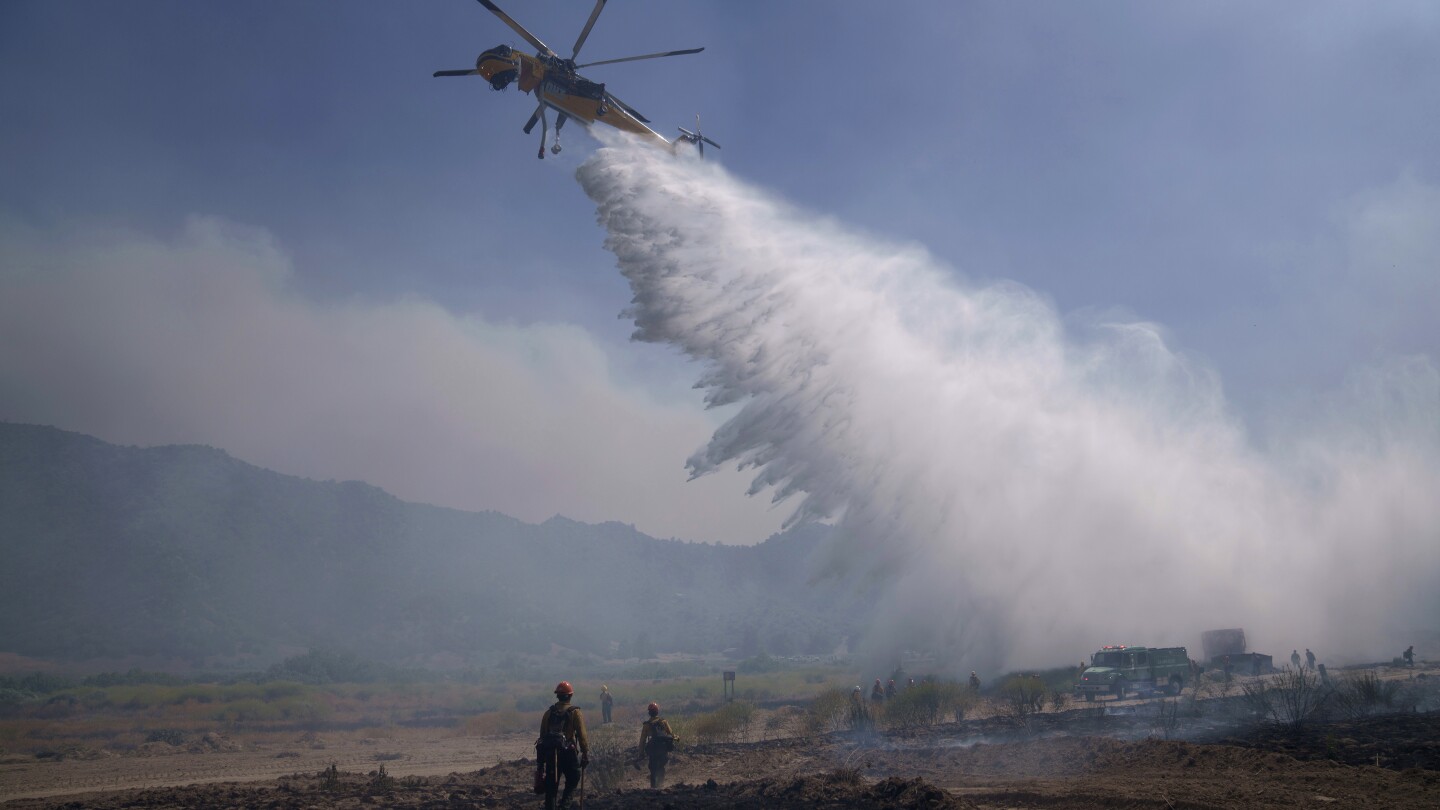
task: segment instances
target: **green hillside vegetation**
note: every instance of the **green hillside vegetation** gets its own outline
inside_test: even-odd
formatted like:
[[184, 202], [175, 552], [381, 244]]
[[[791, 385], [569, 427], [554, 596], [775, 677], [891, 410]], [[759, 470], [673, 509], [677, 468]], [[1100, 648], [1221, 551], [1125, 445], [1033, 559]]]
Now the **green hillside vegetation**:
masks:
[[826, 654], [859, 624], [855, 606], [867, 601], [836, 581], [811, 582], [810, 559], [828, 528], [801, 526], [751, 548], [655, 539], [619, 523], [589, 525], [558, 517], [534, 526], [494, 512], [472, 513], [405, 502], [364, 483], [309, 480], [267, 471], [203, 446], [123, 447], [48, 427], [0, 423], [0, 651], [59, 662], [116, 659], [176, 660], [186, 666], [262, 669], [306, 649], [345, 650], [364, 661], [467, 666], [497, 664], [509, 653], [554, 654], [556, 644], [580, 661], [745, 648], [745, 654]]

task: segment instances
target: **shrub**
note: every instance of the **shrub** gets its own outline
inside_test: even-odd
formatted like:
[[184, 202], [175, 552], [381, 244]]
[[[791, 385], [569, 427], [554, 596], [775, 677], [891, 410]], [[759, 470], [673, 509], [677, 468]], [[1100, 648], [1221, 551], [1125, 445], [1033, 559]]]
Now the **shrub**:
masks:
[[367, 793], [376, 793], [387, 794], [392, 791], [395, 785], [395, 780], [388, 773], [383, 763], [381, 763], [376, 771], [369, 772], [371, 779], [367, 786]]
[[805, 711], [797, 707], [789, 706], [779, 709], [768, 717], [764, 724], [764, 739], [775, 739], [795, 735], [800, 727], [803, 728], [806, 715]]
[[328, 792], [339, 790], [341, 786], [337, 764], [333, 763], [319, 775], [320, 779], [320, 788]]
[[600, 727], [588, 735], [590, 763], [586, 775], [592, 785], [601, 790], [615, 789], [622, 785], [626, 776], [626, 770], [638, 756], [638, 732], [631, 733], [614, 725]]
[[949, 718], [961, 719], [973, 707], [976, 697], [967, 685], [951, 681], [927, 681], [902, 690], [884, 704], [884, 720], [891, 728], [927, 727], [945, 721]]
[[1172, 738], [1180, 726], [1180, 698], [1171, 698], [1159, 701], [1156, 705], [1156, 712], [1152, 719], [1152, 729], [1164, 739], [1168, 740]]
[[148, 733], [145, 741], [148, 743], [155, 742], [162, 742], [170, 745], [177, 746], [184, 744], [185, 740], [185, 736], [184, 732], [177, 729], [155, 729]]
[[0, 686], [0, 709], [15, 709], [29, 703], [36, 702], [37, 698], [36, 694], [28, 691]]
[[815, 697], [808, 708], [805, 720], [805, 727], [812, 733], [821, 733], [852, 728], [851, 705], [850, 693], [843, 689], [832, 687], [821, 692]]
[[1052, 689], [1048, 695], [1048, 701], [1052, 710], [1057, 712], [1062, 711], [1068, 707], [1071, 699], [1071, 692], [1060, 689]]
[[1028, 721], [1029, 716], [1042, 711], [1046, 693], [1044, 681], [1038, 677], [1030, 675], [1015, 675], [1007, 678], [1001, 683], [998, 691], [1004, 713], [1012, 719], [1023, 723]]
[[1334, 692], [1335, 707], [1348, 718], [1355, 719], [1378, 713], [1394, 710], [1402, 686], [1399, 681], [1381, 679], [1375, 671], [1368, 670], [1363, 672], [1348, 675], [1341, 679]]
[[1318, 677], [1305, 669], [1287, 670], [1267, 678], [1263, 677], [1242, 685], [1242, 700], [1245, 706], [1263, 722], [1285, 726], [1296, 727], [1321, 716], [1334, 692], [1320, 688]]
[[700, 744], [718, 742], [740, 742], [746, 739], [754, 712], [754, 706], [748, 702], [739, 701], [725, 704], [717, 710], [697, 717], [689, 724], [693, 742]]

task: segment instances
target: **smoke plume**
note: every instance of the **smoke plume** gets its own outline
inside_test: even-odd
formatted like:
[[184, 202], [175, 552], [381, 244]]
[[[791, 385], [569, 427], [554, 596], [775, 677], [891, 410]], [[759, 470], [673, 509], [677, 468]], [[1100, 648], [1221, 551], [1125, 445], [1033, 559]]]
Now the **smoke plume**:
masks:
[[631, 310], [639, 340], [672, 344], [705, 364], [699, 385], [712, 405], [739, 403], [738, 411], [687, 462], [695, 477], [733, 465], [753, 472], [751, 491], [797, 502], [793, 520], [833, 519], [840, 530], [819, 572], [881, 587], [866, 643], [877, 654], [905, 648], [937, 651], [954, 667], [989, 669], [1073, 661], [1103, 643], [1188, 644], [1196, 658], [1203, 629], [1244, 625], [1256, 647], [1276, 654], [1307, 645], [1330, 658], [1391, 656], [1440, 616], [1440, 375], [1425, 357], [1398, 360], [1354, 377], [1353, 385], [1287, 437], [1257, 448], [1227, 407], [1217, 374], [1169, 346], [1159, 325], [1141, 322], [1066, 322], [1040, 294], [1014, 283], [966, 283], [918, 247], [892, 244], [783, 203], [712, 165], [621, 144], [599, 150], [578, 172], [634, 296]]

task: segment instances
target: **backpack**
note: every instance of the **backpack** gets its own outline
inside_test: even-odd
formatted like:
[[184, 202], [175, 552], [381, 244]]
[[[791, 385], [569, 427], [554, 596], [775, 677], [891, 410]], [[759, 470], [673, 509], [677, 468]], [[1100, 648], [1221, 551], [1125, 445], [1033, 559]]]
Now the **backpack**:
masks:
[[670, 752], [674, 750], [674, 737], [664, 731], [663, 719], [657, 716], [654, 720], [650, 721], [651, 733], [648, 743], [651, 752]]
[[570, 719], [569, 714], [577, 707], [568, 706], [555, 706], [548, 710], [545, 723], [545, 729], [537, 742], [537, 752], [544, 752], [563, 749], [569, 746], [565, 732]]

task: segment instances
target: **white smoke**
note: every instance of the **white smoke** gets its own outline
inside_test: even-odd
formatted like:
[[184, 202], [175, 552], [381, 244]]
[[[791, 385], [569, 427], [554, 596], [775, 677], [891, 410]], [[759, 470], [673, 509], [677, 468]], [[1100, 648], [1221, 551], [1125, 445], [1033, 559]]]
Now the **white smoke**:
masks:
[[710, 541], [767, 535], [780, 523], [763, 502], [743, 503], [741, 477], [700, 489], [687, 485], [681, 455], [713, 430], [715, 422], [688, 402], [665, 401], [612, 365], [613, 348], [578, 327], [562, 323], [507, 323], [452, 311], [422, 297], [312, 301], [296, 292], [290, 258], [269, 232], [210, 217], [192, 217], [172, 238], [72, 224], [37, 231], [0, 215], [0, 420], [48, 424], [127, 444], [205, 443], [220, 447], [246, 461], [290, 474], [367, 481], [405, 499], [464, 509], [494, 509], [530, 522], [561, 514], [583, 521], [622, 520], [652, 534]]
[[1264, 652], [1310, 646], [1329, 659], [1391, 655], [1440, 616], [1440, 376], [1427, 358], [1394, 363], [1355, 382], [1355, 395], [1330, 410], [1330, 422], [1269, 448], [1255, 448], [1228, 409], [1215, 373], [1170, 348], [1156, 324], [1104, 321], [1069, 329], [1045, 298], [1015, 284], [966, 285], [918, 247], [891, 245], [780, 202], [711, 165], [624, 145], [602, 149], [578, 170], [632, 291], [637, 340], [671, 343], [708, 365], [700, 382], [712, 404], [741, 403], [739, 411], [688, 462], [697, 477], [732, 464], [755, 470], [752, 492], [799, 500], [794, 519], [834, 518], [840, 529], [828, 570], [884, 585], [868, 641], [876, 652], [912, 647], [939, 650], [961, 667], [1034, 666], [1075, 659], [1103, 643], [1191, 644], [1207, 628], [1244, 626]]

